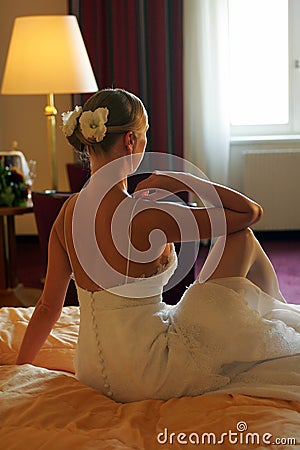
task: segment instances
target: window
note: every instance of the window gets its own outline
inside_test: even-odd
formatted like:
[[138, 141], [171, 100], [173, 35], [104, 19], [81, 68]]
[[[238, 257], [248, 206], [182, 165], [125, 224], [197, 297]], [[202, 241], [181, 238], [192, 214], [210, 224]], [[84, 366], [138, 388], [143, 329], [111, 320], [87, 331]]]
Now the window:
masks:
[[299, 48], [300, 34], [297, 28], [297, 17], [299, 24], [300, 10], [299, 0], [229, 0], [229, 21], [230, 71], [230, 116], [232, 131], [232, 135], [250, 135], [295, 134], [300, 133], [300, 112], [298, 107], [300, 86], [300, 57]]

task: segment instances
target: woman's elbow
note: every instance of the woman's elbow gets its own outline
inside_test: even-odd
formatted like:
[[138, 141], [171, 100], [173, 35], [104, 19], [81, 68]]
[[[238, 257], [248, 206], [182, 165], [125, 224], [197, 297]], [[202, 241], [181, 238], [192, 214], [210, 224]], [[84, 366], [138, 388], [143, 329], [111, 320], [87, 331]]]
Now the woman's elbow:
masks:
[[263, 215], [263, 209], [260, 204], [255, 203], [252, 207], [251, 224], [252, 225], [258, 222], [262, 219]]

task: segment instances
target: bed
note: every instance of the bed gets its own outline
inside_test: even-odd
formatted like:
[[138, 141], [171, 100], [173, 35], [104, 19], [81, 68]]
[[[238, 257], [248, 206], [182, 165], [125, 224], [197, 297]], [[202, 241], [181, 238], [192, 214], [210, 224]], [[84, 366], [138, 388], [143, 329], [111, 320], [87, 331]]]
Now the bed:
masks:
[[117, 403], [81, 383], [74, 377], [73, 360], [79, 324], [79, 307], [70, 306], [64, 307], [60, 318], [35, 360], [35, 365], [14, 365], [18, 349], [33, 308], [13, 308], [5, 307], [0, 309], [0, 448], [6, 450], [23, 449], [40, 450], [143, 449], [148, 450], [157, 449], [196, 448], [209, 448], [220, 445], [227, 449], [261, 448], [288, 449], [300, 448], [300, 405], [297, 389], [291, 383], [288, 388], [291, 393], [286, 396], [279, 392], [278, 396], [273, 393], [266, 397], [261, 395], [246, 395], [234, 385], [231, 390], [209, 393], [198, 397], [171, 399], [167, 401], [150, 400], [125, 404]]

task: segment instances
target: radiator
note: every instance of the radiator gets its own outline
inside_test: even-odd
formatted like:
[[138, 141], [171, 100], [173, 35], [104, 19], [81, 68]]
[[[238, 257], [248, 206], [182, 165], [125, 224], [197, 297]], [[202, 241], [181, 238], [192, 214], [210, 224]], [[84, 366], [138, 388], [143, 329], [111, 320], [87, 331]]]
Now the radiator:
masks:
[[285, 150], [253, 150], [244, 152], [243, 157], [243, 193], [261, 204], [264, 210], [264, 218], [252, 228], [258, 230], [300, 230], [300, 224], [300, 150], [297, 149]]

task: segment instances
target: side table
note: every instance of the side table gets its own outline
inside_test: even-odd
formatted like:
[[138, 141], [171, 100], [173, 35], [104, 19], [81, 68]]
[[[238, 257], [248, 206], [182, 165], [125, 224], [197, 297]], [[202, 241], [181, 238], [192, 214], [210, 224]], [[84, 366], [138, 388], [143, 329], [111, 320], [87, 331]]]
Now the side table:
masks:
[[18, 281], [17, 272], [16, 238], [15, 235], [15, 216], [24, 214], [33, 213], [33, 206], [23, 206], [21, 207], [0, 207], [0, 306], [30, 306], [36, 303], [41, 293], [41, 290], [37, 289], [23, 287]]

